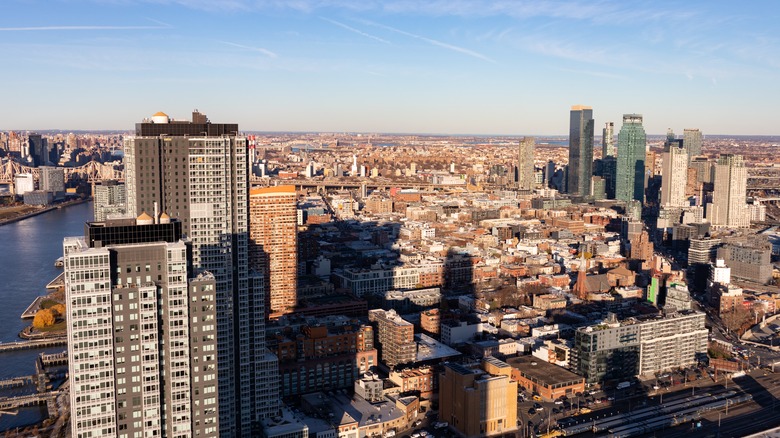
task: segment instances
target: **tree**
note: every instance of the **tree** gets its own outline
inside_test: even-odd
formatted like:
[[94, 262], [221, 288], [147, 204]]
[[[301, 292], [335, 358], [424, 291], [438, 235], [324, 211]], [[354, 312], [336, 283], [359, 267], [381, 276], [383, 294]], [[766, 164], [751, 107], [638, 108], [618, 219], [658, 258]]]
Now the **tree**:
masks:
[[53, 311], [50, 309], [40, 309], [36, 314], [33, 321], [33, 327], [39, 329], [45, 328], [51, 326], [55, 323], [55, 317]]
[[51, 309], [54, 314], [56, 318], [64, 318], [66, 309], [64, 304], [59, 303], [49, 308]]
[[749, 327], [752, 320], [752, 315], [750, 311], [744, 307], [741, 303], [737, 303], [733, 308], [722, 313], [721, 318], [726, 327], [731, 331], [739, 336], [743, 333], [746, 328]]

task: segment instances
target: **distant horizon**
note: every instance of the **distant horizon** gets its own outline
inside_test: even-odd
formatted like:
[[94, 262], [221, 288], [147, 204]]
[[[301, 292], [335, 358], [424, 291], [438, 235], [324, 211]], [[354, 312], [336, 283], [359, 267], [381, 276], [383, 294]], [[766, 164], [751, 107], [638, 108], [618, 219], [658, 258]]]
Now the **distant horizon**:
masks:
[[[284, 131], [248, 130], [240, 129], [241, 133], [252, 135], [253, 134], [306, 134], [361, 135], [370, 136], [374, 135], [387, 136], [419, 136], [442, 137], [451, 137], [514, 138], [530, 137], [541, 138], [555, 138], [568, 139], [568, 134], [459, 134], [412, 132], [384, 132], [362, 131], [318, 131], [314, 130]], [[0, 128], [0, 132], [50, 133], [96, 133], [133, 134], [134, 129], [62, 129], [58, 128], [42, 129], [12, 129]], [[780, 141], [780, 134], [709, 134], [701, 132], [705, 140], [709, 137], [728, 138], [752, 137], [759, 138], [776, 138]], [[658, 137], [665, 138], [667, 133], [659, 134], [647, 133], [647, 137]], [[675, 136], [682, 139], [682, 132], [675, 131]], [[620, 129], [616, 129], [614, 137], [616, 138]], [[594, 138], [602, 138], [602, 135], [594, 135]]]

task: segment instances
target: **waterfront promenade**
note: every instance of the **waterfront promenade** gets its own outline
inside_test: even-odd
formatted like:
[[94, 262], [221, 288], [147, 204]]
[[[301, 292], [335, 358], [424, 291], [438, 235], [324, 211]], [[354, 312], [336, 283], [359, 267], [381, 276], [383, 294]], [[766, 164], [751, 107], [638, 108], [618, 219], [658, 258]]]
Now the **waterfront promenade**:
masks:
[[89, 199], [78, 198], [80, 199], [68, 201], [58, 204], [43, 208], [37, 209], [33, 211], [16, 216], [11, 217], [7, 217], [0, 219], [0, 226], [16, 222], [32, 217], [55, 210], [67, 207], [73, 205], [84, 203], [89, 201]]

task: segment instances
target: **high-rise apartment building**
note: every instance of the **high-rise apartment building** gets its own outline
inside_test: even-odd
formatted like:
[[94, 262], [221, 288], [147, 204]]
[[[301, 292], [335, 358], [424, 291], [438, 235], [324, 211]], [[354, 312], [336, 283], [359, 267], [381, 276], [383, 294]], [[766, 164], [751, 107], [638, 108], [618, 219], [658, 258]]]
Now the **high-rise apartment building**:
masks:
[[646, 136], [643, 126], [643, 117], [639, 114], [623, 114], [623, 125], [618, 135], [617, 164], [615, 185], [616, 191], [616, 199], [626, 201], [636, 200], [640, 202], [644, 201], [644, 185], [646, 145]]
[[750, 219], [746, 203], [747, 175], [747, 168], [741, 155], [724, 154], [720, 156], [715, 167], [715, 173], [712, 199], [712, 203], [707, 206], [707, 215], [713, 227], [746, 228], [750, 226]]
[[94, 186], [93, 201], [94, 221], [103, 221], [111, 215], [123, 215], [126, 210], [126, 194], [125, 185], [113, 180], [108, 180], [99, 185]]
[[211, 124], [202, 113], [194, 111], [192, 121], [173, 121], [165, 114], [160, 112], [136, 126], [136, 134], [125, 139], [125, 170], [128, 214], [134, 216], [160, 210], [181, 221], [183, 232], [192, 240], [193, 266], [210, 272], [216, 277], [217, 317], [217, 347], [219, 386], [219, 436], [250, 436], [262, 419], [278, 413], [278, 376], [276, 358], [265, 347], [265, 299], [262, 273], [252, 272], [249, 267], [249, 172], [247, 138], [238, 134], [237, 124]]
[[591, 183], [593, 160], [594, 122], [592, 114], [592, 107], [576, 105], [571, 107], [570, 116], [569, 149], [569, 157], [567, 183], [567, 193], [582, 196], [589, 196], [591, 192]]
[[702, 132], [698, 129], [684, 129], [683, 138], [683, 145], [688, 155], [688, 163], [695, 157], [702, 155]]
[[534, 167], [535, 159], [535, 141], [534, 137], [525, 137], [520, 140], [518, 151], [518, 161], [517, 176], [518, 190], [529, 192], [534, 189], [536, 185], [535, 182]]
[[575, 339], [571, 357], [572, 368], [585, 377], [587, 383], [598, 383], [607, 380], [621, 379], [690, 365], [696, 363], [698, 355], [707, 352], [708, 331], [705, 326], [705, 313], [688, 310], [675, 313], [662, 317], [643, 320], [609, 321], [599, 325], [579, 328], [575, 333]]
[[681, 140], [674, 140], [665, 144], [665, 149], [662, 160], [662, 170], [661, 207], [683, 207], [687, 205], [686, 187], [688, 175], [688, 159], [687, 154]]
[[217, 406], [216, 310], [215, 279], [211, 273], [192, 271], [190, 243], [182, 239], [182, 224], [163, 215], [157, 224], [149, 215], [143, 214], [136, 219], [87, 223], [85, 237], [71, 237], [64, 240], [64, 272], [68, 320], [68, 348], [70, 389], [71, 435], [75, 438], [110, 436], [121, 438], [163, 436], [174, 437], [217, 436], [219, 428]]
[[606, 122], [602, 132], [602, 159], [605, 159], [607, 157], [616, 157], [616, 150], [614, 140], [614, 122]]
[[506, 363], [492, 357], [483, 358], [482, 369], [473, 369], [457, 363], [444, 363], [444, 371], [439, 377], [439, 396], [440, 404], [439, 419], [447, 422], [462, 435], [468, 438], [498, 435], [513, 432], [517, 427], [517, 398], [518, 382], [512, 378], [512, 367]]
[[409, 322], [400, 317], [395, 310], [386, 311], [382, 309], [369, 310], [369, 320], [375, 323], [377, 328], [376, 332], [381, 354], [381, 359], [391, 370], [397, 365], [415, 362], [417, 353], [417, 345], [414, 339], [414, 326]]
[[258, 272], [263, 273], [266, 280], [266, 299], [268, 316], [273, 319], [293, 311], [297, 303], [297, 197], [294, 186], [278, 186], [250, 190], [249, 203], [249, 256], [250, 266]]

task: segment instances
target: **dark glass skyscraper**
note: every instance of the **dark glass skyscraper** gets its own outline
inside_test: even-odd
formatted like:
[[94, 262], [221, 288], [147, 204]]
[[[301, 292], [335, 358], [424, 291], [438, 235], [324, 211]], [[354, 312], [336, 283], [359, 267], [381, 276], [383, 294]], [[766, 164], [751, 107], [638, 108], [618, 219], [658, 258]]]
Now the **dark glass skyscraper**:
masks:
[[567, 193], [574, 195], [587, 196], [591, 195], [591, 184], [593, 160], [594, 122], [592, 115], [592, 107], [576, 105], [571, 107], [570, 118], [569, 149], [569, 157], [567, 187]]
[[623, 114], [623, 125], [618, 135], [617, 166], [615, 186], [616, 190], [616, 199], [626, 201], [636, 200], [640, 202], [644, 201], [644, 181], [646, 146], [646, 134], [642, 125], [643, 117], [639, 114]]

